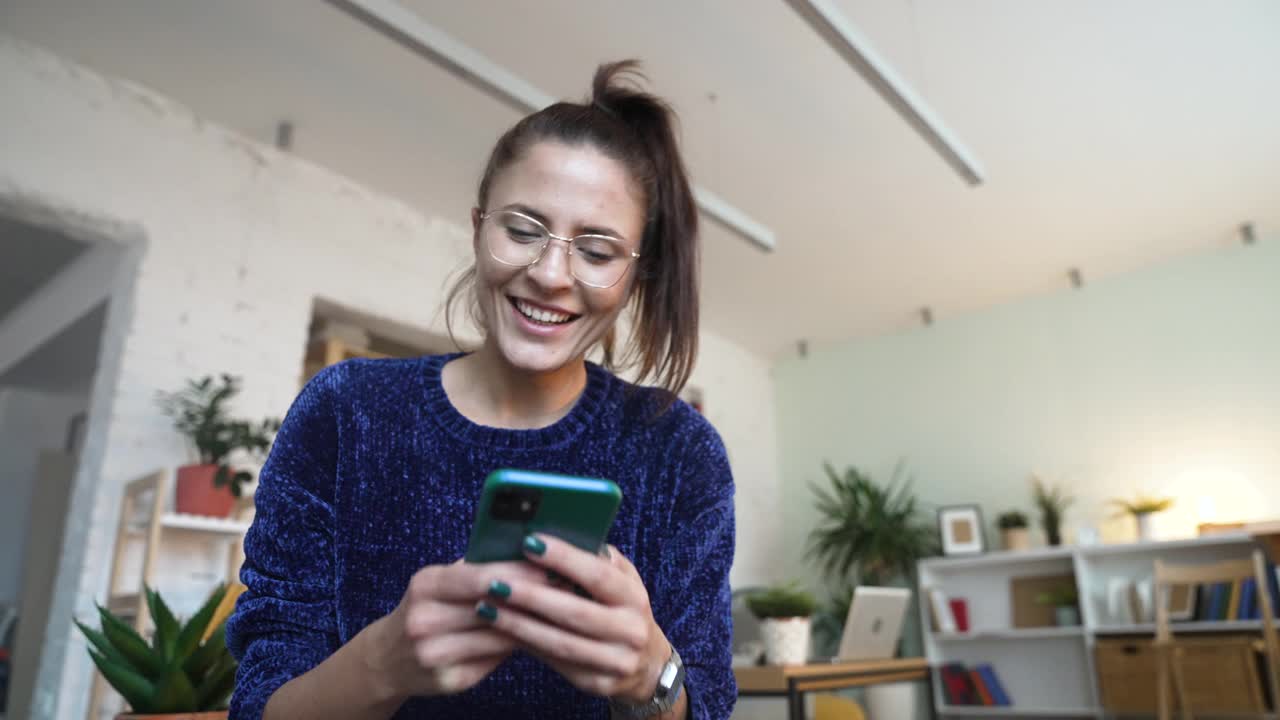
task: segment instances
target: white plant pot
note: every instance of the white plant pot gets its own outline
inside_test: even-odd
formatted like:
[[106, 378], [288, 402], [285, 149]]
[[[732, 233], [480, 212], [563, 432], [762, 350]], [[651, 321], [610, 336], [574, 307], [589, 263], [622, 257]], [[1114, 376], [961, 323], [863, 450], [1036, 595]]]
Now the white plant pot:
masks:
[[809, 658], [810, 634], [810, 618], [802, 618], [772, 618], [763, 620], [761, 627], [767, 662], [773, 665], [805, 664]]
[[880, 684], [867, 687], [865, 693], [867, 720], [910, 720], [916, 716], [915, 711], [918, 683], [902, 682], [903, 683]]
[[1139, 541], [1147, 541], [1153, 539], [1152, 517], [1152, 513], [1141, 513], [1134, 516], [1136, 521], [1137, 531]]

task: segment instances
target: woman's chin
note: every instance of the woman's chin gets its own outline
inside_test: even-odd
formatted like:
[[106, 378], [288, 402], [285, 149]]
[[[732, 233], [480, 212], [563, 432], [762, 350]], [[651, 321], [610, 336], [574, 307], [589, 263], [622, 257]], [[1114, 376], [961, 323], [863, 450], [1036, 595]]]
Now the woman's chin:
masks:
[[504, 361], [512, 367], [520, 371], [533, 374], [549, 373], [559, 370], [572, 363], [576, 358], [569, 348], [558, 345], [550, 346], [516, 340], [499, 339], [498, 348]]

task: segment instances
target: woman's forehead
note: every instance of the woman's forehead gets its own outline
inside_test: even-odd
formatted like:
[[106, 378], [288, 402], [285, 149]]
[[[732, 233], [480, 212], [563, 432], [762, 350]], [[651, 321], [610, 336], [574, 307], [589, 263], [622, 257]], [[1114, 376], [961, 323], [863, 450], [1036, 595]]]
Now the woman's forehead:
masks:
[[624, 165], [589, 145], [568, 145], [556, 142], [541, 142], [535, 144], [499, 173], [489, 198], [489, 208], [521, 205], [534, 210], [554, 225], [553, 230], [563, 230], [563, 224], [574, 228], [604, 224], [627, 237], [638, 237], [643, 228], [644, 211], [643, 198]]

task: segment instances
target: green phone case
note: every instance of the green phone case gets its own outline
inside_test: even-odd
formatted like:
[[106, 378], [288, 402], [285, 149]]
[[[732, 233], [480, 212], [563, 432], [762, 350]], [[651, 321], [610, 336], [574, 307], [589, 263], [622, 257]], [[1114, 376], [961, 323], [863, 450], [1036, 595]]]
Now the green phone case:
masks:
[[[613, 481], [573, 477], [549, 473], [504, 469], [491, 473], [486, 480], [465, 558], [469, 562], [492, 562], [524, 559], [523, 542], [526, 535], [536, 532], [555, 536], [589, 552], [597, 552], [604, 544], [621, 500], [621, 491]], [[508, 489], [524, 493], [536, 493], [540, 498], [536, 509], [527, 520], [512, 520], [495, 517], [492, 512], [495, 501], [501, 492]]]

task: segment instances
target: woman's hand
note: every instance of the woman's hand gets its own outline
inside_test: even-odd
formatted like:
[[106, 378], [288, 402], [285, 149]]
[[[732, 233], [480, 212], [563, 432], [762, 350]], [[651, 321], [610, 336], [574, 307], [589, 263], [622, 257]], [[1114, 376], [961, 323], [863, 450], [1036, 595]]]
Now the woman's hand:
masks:
[[[490, 588], [490, 600], [480, 605], [476, 614], [489, 617], [494, 628], [518, 640], [521, 646], [551, 666], [576, 687], [589, 693], [637, 704], [651, 700], [661, 671], [671, 654], [671, 646], [653, 618], [648, 593], [634, 565], [611, 545], [607, 556], [591, 554], [551, 536], [539, 535], [525, 539], [526, 556], [535, 564], [543, 568], [544, 582], [533, 582], [515, 575], [498, 577], [501, 583]], [[549, 570], [590, 594], [587, 599], [570, 590], [547, 585], [544, 578]]]
[[512, 637], [490, 626], [476, 611], [477, 603], [485, 597], [495, 579], [504, 578], [529, 588], [547, 585], [546, 573], [526, 562], [470, 564], [460, 560], [450, 565], [428, 566], [416, 573], [396, 609], [369, 627], [368, 650], [364, 655], [372, 677], [381, 679], [380, 694], [395, 698], [458, 693], [472, 687], [492, 672], [518, 646]]

